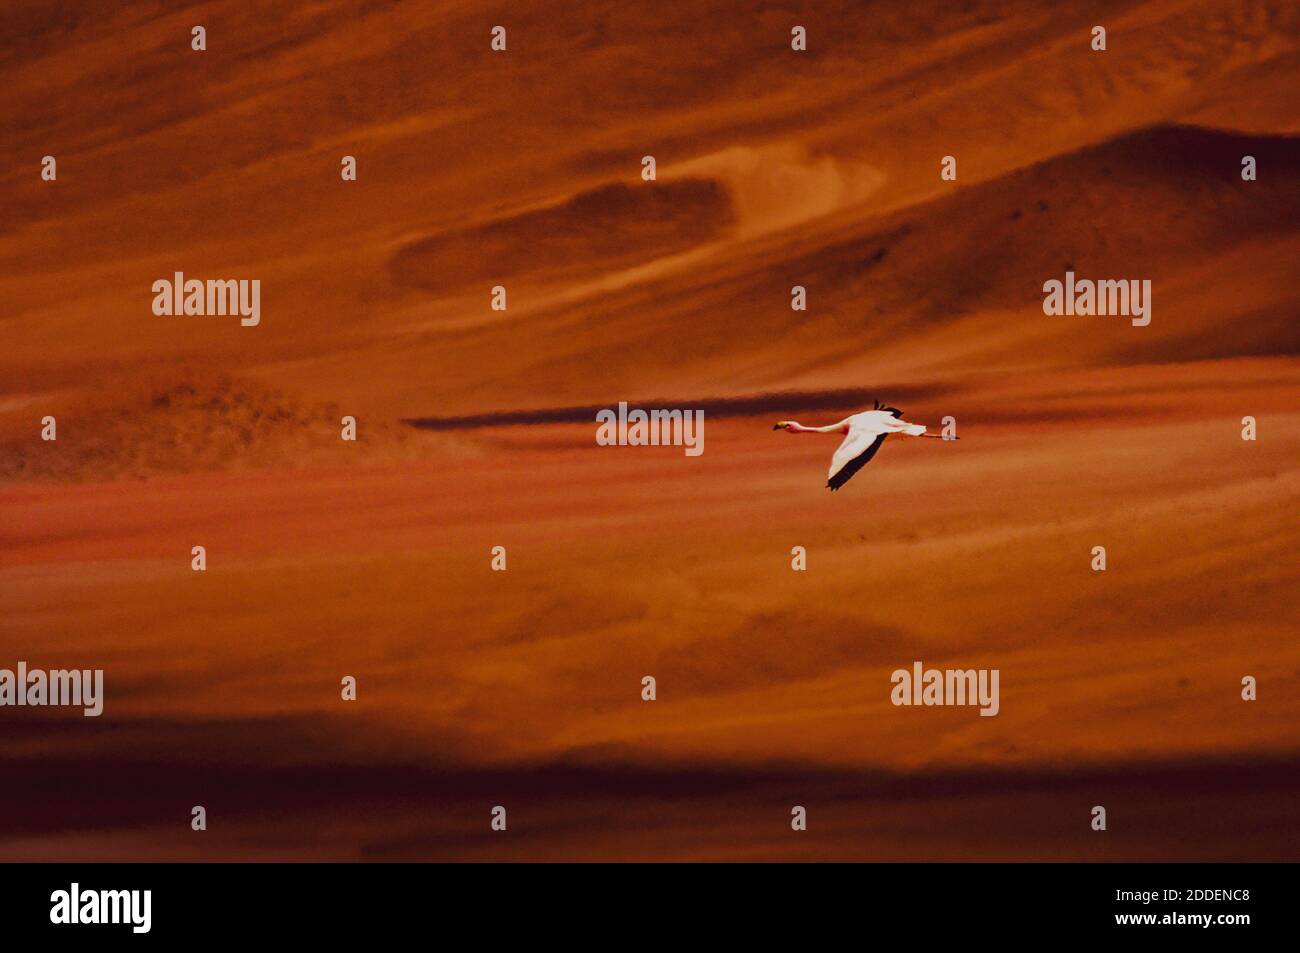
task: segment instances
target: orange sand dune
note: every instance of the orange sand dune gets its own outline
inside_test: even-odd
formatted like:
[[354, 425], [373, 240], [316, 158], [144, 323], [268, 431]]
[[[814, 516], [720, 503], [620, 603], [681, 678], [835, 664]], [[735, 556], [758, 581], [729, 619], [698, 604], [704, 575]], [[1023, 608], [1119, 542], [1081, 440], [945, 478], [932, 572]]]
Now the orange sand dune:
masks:
[[[1299, 428], [1295, 261], [1300, 253], [1300, 129], [1294, 105], [1300, 14], [1293, 3], [1152, 0], [1073, 10], [1054, 3], [746, 5], [700, 0], [665, 7], [367, 3], [50, 6], [21, 0], [0, 10], [0, 110], [11, 160], [0, 174], [0, 321], [0, 666], [104, 668], [105, 713], [0, 706], [0, 859], [476, 859], [1297, 860], [1300, 651], [1295, 622]], [[960, 442], [894, 439], [838, 494], [824, 488], [837, 437], [772, 432], [774, 420], [832, 423], [880, 397], [933, 430], [954, 417]], [[597, 445], [595, 411], [619, 404], [705, 409], [704, 450]], [[1000, 670], [1000, 712], [891, 704], [891, 673], [913, 665]], [[152, 314], [152, 283], [174, 274], [262, 281], [262, 321]], [[1152, 281], [1153, 321], [1043, 314], [1042, 283], [1065, 275]], [[508, 52], [489, 50], [488, 29], [508, 25]], [[508, 835], [487, 826], [495, 804], [510, 809]], [[193, 804], [209, 808], [209, 831], [189, 830]], [[1093, 24], [1107, 25], [1107, 52], [1088, 49]], [[1105, 834], [1088, 829], [1094, 804], [1110, 812]], [[809, 808], [806, 834], [788, 826], [794, 804]], [[795, 22], [808, 27], [807, 53], [789, 47]], [[190, 27], [202, 21], [209, 49], [189, 49]], [[58, 157], [58, 180], [40, 180], [43, 155]], [[344, 415], [358, 419], [356, 443], [339, 439]], [[957, 157], [957, 181], [939, 179], [943, 156]], [[1258, 180], [1241, 180], [1241, 156], [1257, 158]], [[641, 180], [642, 156], [657, 157], [657, 181]], [[39, 439], [45, 415], [57, 418], [58, 441]], [[790, 310], [792, 286], [807, 289], [807, 311]], [[193, 546], [207, 547], [207, 571], [191, 571]]]

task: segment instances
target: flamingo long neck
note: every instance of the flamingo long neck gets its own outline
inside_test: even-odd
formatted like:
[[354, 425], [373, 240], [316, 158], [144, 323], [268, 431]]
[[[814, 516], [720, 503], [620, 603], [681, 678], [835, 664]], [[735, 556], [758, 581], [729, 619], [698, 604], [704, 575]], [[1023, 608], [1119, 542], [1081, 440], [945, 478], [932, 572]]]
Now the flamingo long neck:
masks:
[[840, 428], [840, 424], [835, 424], [818, 427], [808, 427], [796, 422], [792, 422], [792, 432], [805, 433], [828, 433], [835, 432]]

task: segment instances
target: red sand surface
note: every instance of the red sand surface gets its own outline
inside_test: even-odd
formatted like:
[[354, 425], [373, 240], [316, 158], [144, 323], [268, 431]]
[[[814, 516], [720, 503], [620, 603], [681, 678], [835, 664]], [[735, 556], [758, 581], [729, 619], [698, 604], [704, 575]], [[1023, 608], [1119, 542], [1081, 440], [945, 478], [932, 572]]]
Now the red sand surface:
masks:
[[[1295, 108], [1300, 16], [1294, 3], [1114, 3], [1081, 13], [1054, 4], [829, 3], [797, 16], [778, 4], [610, 2], [557, 11], [549, 5], [319, 3], [311, 16], [268, 3], [133, 4], [115, 12], [14, 2], [0, 14], [0, 114], [5, 130], [0, 288], [0, 666], [104, 668], [107, 700], [98, 720], [67, 709], [0, 709], [0, 859], [466, 858], [733, 859], [1300, 859], [1300, 643], [1297, 639], [1300, 117]], [[772, 421], [832, 422], [880, 396], [931, 427], [956, 416], [961, 442], [894, 439], [839, 493], [823, 487], [837, 437], [773, 433]], [[914, 662], [1001, 670], [1001, 712], [892, 706], [889, 673]], [[591, 407], [706, 407], [705, 454], [595, 444]], [[152, 282], [174, 273], [262, 280], [262, 322], [152, 315]], [[1041, 285], [1065, 274], [1153, 281], [1152, 321], [1043, 315]], [[358, 417], [360, 441], [338, 440], [341, 414]], [[488, 29], [508, 26], [509, 52], [489, 51]], [[808, 26], [809, 52], [788, 49], [794, 22]], [[1108, 26], [1108, 52], [1088, 49], [1093, 22]], [[339, 181], [339, 156], [357, 156], [358, 181]], [[495, 804], [510, 810], [506, 835], [487, 828]], [[958, 157], [958, 182], [939, 181], [941, 156]], [[809, 808], [808, 832], [790, 832], [793, 804]], [[508, 286], [508, 311], [488, 308], [492, 285]], [[208, 27], [208, 51], [188, 49], [195, 22]], [[58, 417], [58, 441], [38, 440], [43, 415]], [[640, 181], [642, 155], [657, 156], [658, 182]], [[1240, 156], [1257, 156], [1259, 180], [1241, 181]], [[58, 157], [57, 183], [38, 178], [44, 154]], [[1094, 804], [1110, 812], [1105, 834], [1088, 829]], [[358, 701], [339, 700], [342, 676], [358, 677]], [[208, 808], [209, 831], [189, 830], [194, 804]], [[508, 547], [508, 572], [489, 571], [495, 545]], [[1242, 676], [1258, 678], [1259, 701], [1240, 700]], [[794, 284], [808, 288], [808, 311], [789, 309]], [[807, 547], [808, 571], [790, 571], [794, 545]], [[190, 547], [202, 544], [209, 569], [190, 571]], [[1107, 546], [1107, 572], [1088, 568], [1095, 545]], [[645, 674], [658, 678], [658, 701], [639, 698]], [[1239, 438], [1244, 415], [1258, 419], [1259, 440]]]

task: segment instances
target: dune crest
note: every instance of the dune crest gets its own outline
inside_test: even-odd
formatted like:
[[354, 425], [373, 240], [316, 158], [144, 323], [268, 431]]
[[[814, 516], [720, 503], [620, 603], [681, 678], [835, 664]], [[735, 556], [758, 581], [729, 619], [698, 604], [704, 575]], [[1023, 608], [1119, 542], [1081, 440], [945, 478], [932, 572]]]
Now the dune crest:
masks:
[[254, 380], [198, 371], [173, 377], [59, 395], [43, 406], [57, 421], [57, 441], [32, 441], [33, 402], [28, 401], [6, 413], [0, 431], [0, 481], [98, 482], [182, 473], [378, 463], [436, 452], [446, 441], [412, 436], [410, 430], [385, 421], [366, 419], [358, 426], [365, 441], [365, 455], [356, 454], [356, 444], [340, 439], [343, 411], [338, 405], [296, 398]]

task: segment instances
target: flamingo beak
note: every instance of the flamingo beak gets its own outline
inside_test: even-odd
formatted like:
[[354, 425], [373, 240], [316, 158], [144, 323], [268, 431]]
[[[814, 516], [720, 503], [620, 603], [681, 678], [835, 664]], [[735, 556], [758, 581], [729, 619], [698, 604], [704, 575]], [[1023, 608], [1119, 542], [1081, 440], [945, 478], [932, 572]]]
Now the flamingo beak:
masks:
[[773, 426], [773, 430], [782, 430], [785, 426], [783, 422], [778, 422]]

